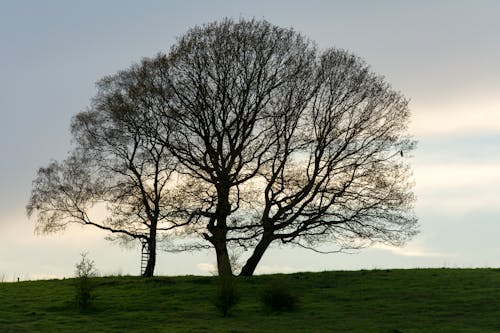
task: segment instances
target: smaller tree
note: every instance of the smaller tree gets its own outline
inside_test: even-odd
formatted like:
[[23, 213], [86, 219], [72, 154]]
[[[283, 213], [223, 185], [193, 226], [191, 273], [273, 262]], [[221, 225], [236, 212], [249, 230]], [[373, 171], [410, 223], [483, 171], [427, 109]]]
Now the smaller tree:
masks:
[[113, 76], [106, 77], [97, 83], [98, 92], [89, 109], [76, 115], [73, 119], [71, 128], [75, 146], [66, 160], [61, 162], [53, 161], [46, 167], [39, 169], [27, 208], [28, 216], [36, 215], [36, 232], [49, 233], [61, 231], [69, 224], [89, 225], [111, 233], [109, 239], [124, 241], [139, 240], [147, 245], [149, 256], [143, 276], [150, 277], [154, 274], [158, 233], [162, 237], [179, 225], [169, 219], [169, 185], [172, 179], [176, 164], [163, 143], [157, 141], [155, 135], [162, 132], [155, 115], [162, 106], [157, 100], [163, 98], [163, 91], [157, 89], [154, 82], [157, 68], [153, 62], [146, 60]]

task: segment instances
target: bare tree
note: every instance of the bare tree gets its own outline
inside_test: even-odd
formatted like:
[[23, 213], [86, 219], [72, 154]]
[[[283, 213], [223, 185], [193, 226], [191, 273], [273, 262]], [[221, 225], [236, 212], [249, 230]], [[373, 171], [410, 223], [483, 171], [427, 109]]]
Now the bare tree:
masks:
[[241, 275], [251, 275], [271, 242], [293, 244], [317, 250], [324, 244], [332, 244], [338, 248], [357, 248], [378, 241], [401, 244], [416, 233], [416, 220], [411, 209], [414, 199], [407, 165], [399, 152], [414, 149], [414, 143], [405, 132], [410, 115], [405, 97], [395, 91], [380, 77], [372, 73], [363, 61], [345, 51], [332, 49], [319, 52], [311, 42], [291, 29], [282, 29], [263, 21], [227, 20], [194, 28], [181, 37], [168, 56], [168, 65], [163, 77], [172, 94], [163, 113], [163, 119], [168, 119], [173, 129], [165, 139], [170, 151], [183, 166], [183, 173], [208, 189], [197, 194], [199, 200], [190, 210], [205, 222], [198, 230], [216, 251], [219, 275], [232, 275], [228, 251], [231, 244], [254, 249], [241, 271]]
[[169, 220], [169, 187], [176, 165], [164, 144], [155, 139], [156, 135], [166, 129], [155, 122], [155, 115], [163, 105], [157, 102], [166, 93], [154, 83], [154, 78], [159, 76], [158, 69], [151, 61], [145, 61], [113, 76], [106, 77], [98, 82], [98, 92], [89, 109], [76, 115], [72, 122], [72, 130], [75, 146], [67, 159], [62, 162], [53, 161], [46, 167], [39, 169], [27, 208], [28, 216], [36, 214], [37, 220], [36, 231], [40, 233], [58, 232], [71, 223], [93, 226], [111, 233], [111, 238], [124, 241], [139, 240], [149, 249], [149, 256], [143, 276], [154, 276], [158, 235], [162, 236], [177, 226]]

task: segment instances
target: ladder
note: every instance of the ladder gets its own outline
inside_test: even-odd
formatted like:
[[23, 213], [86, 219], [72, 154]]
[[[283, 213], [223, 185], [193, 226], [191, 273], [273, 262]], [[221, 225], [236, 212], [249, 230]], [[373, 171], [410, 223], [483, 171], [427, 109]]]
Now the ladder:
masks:
[[146, 269], [147, 265], [150, 255], [150, 253], [148, 245], [147, 240], [141, 240], [142, 247], [141, 250], [141, 268], [140, 275], [142, 276], [144, 273]]

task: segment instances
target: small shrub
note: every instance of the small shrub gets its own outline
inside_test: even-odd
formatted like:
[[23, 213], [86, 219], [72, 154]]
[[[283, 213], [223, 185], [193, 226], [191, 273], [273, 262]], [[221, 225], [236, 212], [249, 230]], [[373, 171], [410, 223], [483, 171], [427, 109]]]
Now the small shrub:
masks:
[[273, 281], [264, 287], [261, 296], [261, 300], [263, 304], [266, 309], [274, 312], [283, 311], [290, 311], [295, 310], [298, 304], [299, 299], [290, 289], [287, 284], [282, 281]]
[[239, 302], [240, 298], [239, 294], [237, 290], [235, 279], [232, 277], [230, 278], [219, 278], [219, 283], [215, 297], [214, 302], [213, 302], [218, 311], [225, 317], [229, 315], [230, 310]]
[[90, 309], [91, 303], [94, 297], [92, 294], [92, 290], [94, 289], [94, 285], [91, 280], [91, 278], [97, 276], [97, 272], [95, 268], [95, 263], [87, 257], [87, 253], [82, 253], [80, 262], [76, 264], [76, 268], [75, 272], [76, 278], [76, 292], [75, 296], [76, 304], [80, 312], [84, 312]]

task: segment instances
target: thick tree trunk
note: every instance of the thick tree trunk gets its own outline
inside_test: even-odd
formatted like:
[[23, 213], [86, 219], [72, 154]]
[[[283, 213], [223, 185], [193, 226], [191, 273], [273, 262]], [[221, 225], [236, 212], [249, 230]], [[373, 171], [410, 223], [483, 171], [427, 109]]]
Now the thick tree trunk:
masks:
[[239, 275], [242, 276], [251, 276], [253, 275], [258, 264], [272, 241], [272, 238], [264, 236], [259, 242], [255, 248], [253, 253], [248, 259], [244, 266], [243, 266]]
[[212, 234], [212, 243], [214, 246], [216, 252], [218, 273], [219, 276], [224, 278], [233, 276], [232, 270], [227, 247], [227, 217], [229, 216], [231, 209], [231, 205], [229, 201], [229, 195], [230, 187], [226, 181], [222, 183], [226, 185], [221, 185], [217, 188], [218, 200], [216, 214], [216, 224], [209, 228]]
[[232, 277], [233, 275], [230, 261], [227, 249], [225, 242], [224, 244], [220, 244], [219, 246], [215, 246], [217, 261], [218, 275], [223, 278]]

